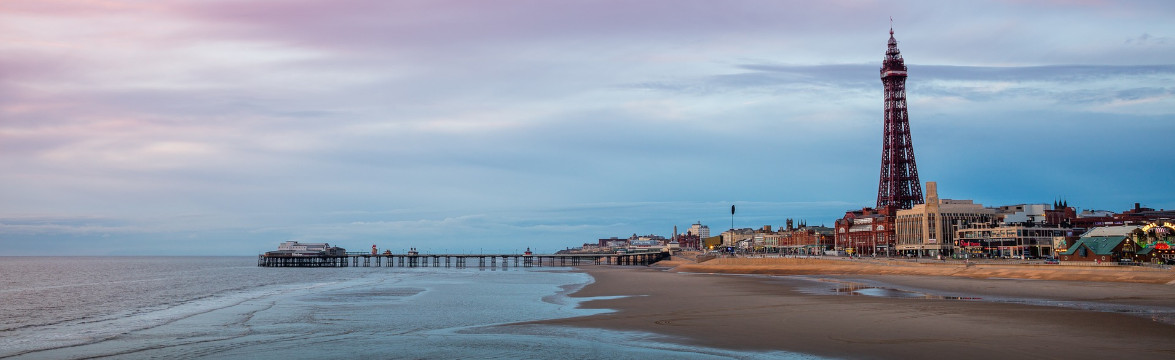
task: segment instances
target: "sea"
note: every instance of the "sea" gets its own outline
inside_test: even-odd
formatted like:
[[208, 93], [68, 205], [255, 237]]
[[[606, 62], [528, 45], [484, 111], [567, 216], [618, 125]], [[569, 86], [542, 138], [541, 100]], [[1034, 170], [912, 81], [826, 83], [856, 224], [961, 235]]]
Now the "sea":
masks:
[[815, 358], [804, 354], [784, 352], [748, 352], [693, 346], [686, 340], [667, 338], [656, 334], [546, 325], [517, 325], [522, 322], [591, 315], [611, 311], [578, 307], [586, 299], [567, 296], [594, 280], [588, 275], [568, 268], [443, 268], [433, 267], [265, 268], [256, 266], [256, 257], [0, 257], [0, 359], [297, 359], [320, 358], [393, 359], [517, 359], [521, 358], [610, 359], [660, 358], [665, 359], [792, 359]]

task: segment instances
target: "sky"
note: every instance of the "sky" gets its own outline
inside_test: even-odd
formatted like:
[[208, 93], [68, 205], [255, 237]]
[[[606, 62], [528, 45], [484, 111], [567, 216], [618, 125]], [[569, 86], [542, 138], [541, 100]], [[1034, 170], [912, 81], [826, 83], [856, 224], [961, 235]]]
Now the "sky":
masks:
[[940, 196], [993, 206], [1066, 200], [1076, 208], [1121, 211], [1135, 206], [1175, 209], [1175, 145], [1175, 1], [704, 1], [682, 0], [555, 1], [247, 0], [0, 0], [0, 192], [0, 255], [256, 255], [284, 241], [326, 242], [360, 252], [373, 245], [400, 253], [411, 247], [435, 253], [555, 251], [614, 236], [672, 233], [698, 221], [717, 232], [734, 227], [780, 226], [789, 218], [829, 226], [846, 211], [875, 205], [880, 166], [883, 99], [879, 71], [891, 25], [909, 69], [907, 93], [914, 150], [921, 181], [937, 181]]

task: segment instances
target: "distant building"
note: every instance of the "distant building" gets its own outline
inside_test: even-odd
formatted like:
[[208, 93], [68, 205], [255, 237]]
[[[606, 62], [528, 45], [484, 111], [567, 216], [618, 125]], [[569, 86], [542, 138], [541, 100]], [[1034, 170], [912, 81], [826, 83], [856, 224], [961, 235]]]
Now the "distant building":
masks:
[[650, 239], [640, 240], [633, 240], [629, 241], [629, 246], [634, 247], [655, 247], [664, 245], [665, 244], [661, 241]]
[[333, 247], [326, 243], [300, 243], [296, 241], [286, 241], [278, 245], [278, 250], [266, 252], [265, 256], [279, 256], [283, 257], [288, 256], [346, 256], [346, 249], [339, 247]]
[[331, 246], [327, 243], [301, 243], [297, 241], [287, 241], [279, 244], [278, 249], [280, 251], [284, 250], [297, 251], [324, 251]]
[[704, 225], [698, 222], [691, 225], [689, 229], [687, 230], [688, 234], [695, 235], [702, 239], [710, 237], [710, 230], [708, 226]]
[[1073, 220], [1077, 218], [1077, 215], [1074, 208], [1068, 206], [1067, 201], [1056, 201], [1053, 206], [1053, 210], [1045, 210], [1046, 224], [1062, 225], [1068, 227], [1073, 227]]
[[628, 239], [621, 239], [617, 237], [612, 237], [605, 239], [598, 239], [598, 243], [597, 246], [601, 248], [605, 248], [626, 247], [628, 244]]
[[1115, 214], [1114, 212], [1106, 210], [1096, 210], [1088, 209], [1083, 211], [1077, 215], [1080, 218], [1108, 218], [1114, 216]]
[[701, 239], [702, 243], [701, 245], [703, 250], [715, 250], [723, 246], [723, 236], [714, 236], [710, 237]]
[[668, 242], [669, 239], [662, 236], [653, 234], [643, 235], [638, 235], [634, 233], [633, 235], [628, 238], [630, 244], [636, 241], [646, 241], [650, 240], [662, 242], [663, 243]]
[[688, 234], [678, 235], [676, 239], [681, 249], [702, 249], [701, 240], [702, 238], [695, 234], [687, 233]]
[[896, 248], [900, 253], [908, 255], [927, 256], [949, 255], [953, 253], [956, 231], [970, 223], [991, 223], [995, 216], [995, 210], [986, 208], [969, 200], [939, 199], [936, 182], [926, 182], [927, 194], [925, 204], [914, 205], [911, 209], [897, 211], [895, 221]]
[[1111, 212], [1098, 210], [1096, 211], [1083, 211], [1072, 221], [1075, 228], [1091, 229], [1097, 227], [1108, 226], [1131, 225], [1138, 225], [1166, 219], [1175, 219], [1175, 210], [1156, 210], [1152, 208], [1141, 207], [1139, 203], [1135, 203], [1133, 209], [1127, 210], [1116, 214]]
[[739, 242], [752, 239], [756, 232], [750, 228], [743, 228], [741, 229], [733, 229], [721, 233], [722, 241], [722, 246], [736, 246]]
[[800, 254], [814, 255], [819, 254], [823, 254], [825, 250], [830, 250], [834, 247], [835, 229], [822, 226], [808, 226], [805, 222], [801, 222], [798, 227], [793, 225], [793, 219], [787, 219], [786, 226], [782, 228], [776, 233], [778, 238], [776, 245], [781, 253]]
[[998, 208], [997, 213], [1002, 218], [1002, 222], [1007, 223], [1042, 223], [1047, 221], [1046, 212], [1053, 209], [1047, 204], [1020, 204], [1016, 205], [1002, 206]]

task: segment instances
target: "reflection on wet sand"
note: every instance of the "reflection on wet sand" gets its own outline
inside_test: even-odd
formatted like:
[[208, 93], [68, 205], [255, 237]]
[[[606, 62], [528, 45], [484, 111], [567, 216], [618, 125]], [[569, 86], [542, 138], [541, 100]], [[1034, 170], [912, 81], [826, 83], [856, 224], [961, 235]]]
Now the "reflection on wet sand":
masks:
[[806, 276], [788, 276], [786, 277], [812, 281], [816, 285], [800, 289], [801, 293], [813, 295], [867, 296], [893, 298], [980, 301], [1071, 308], [1092, 311], [1121, 313], [1148, 318], [1153, 321], [1175, 325], [1175, 309], [1167, 307], [1160, 307], [1129, 305], [1090, 301], [1073, 301], [1015, 297], [985, 297], [954, 294], [938, 294], [925, 291], [905, 288], [872, 280], [856, 279], [840, 279]]

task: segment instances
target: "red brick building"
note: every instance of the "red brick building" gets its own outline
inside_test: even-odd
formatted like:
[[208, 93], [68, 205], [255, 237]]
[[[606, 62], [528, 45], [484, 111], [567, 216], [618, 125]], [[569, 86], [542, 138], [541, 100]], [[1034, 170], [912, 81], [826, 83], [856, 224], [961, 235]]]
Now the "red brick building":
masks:
[[817, 255], [823, 254], [825, 250], [830, 250], [834, 248], [834, 229], [822, 226], [809, 226], [802, 224], [798, 227], [792, 228], [789, 219], [789, 227], [777, 232], [778, 238], [777, 246], [782, 250], [785, 250], [790, 253]]
[[846, 254], [869, 256], [875, 255], [884, 256], [893, 254], [896, 239], [894, 227], [896, 208], [889, 206], [877, 209], [867, 207], [860, 210], [847, 211], [843, 218], [836, 220], [835, 225], [835, 249]]
[[681, 235], [677, 235], [674, 239], [678, 242], [681, 249], [701, 249], [701, 238], [697, 235], [690, 233]]

